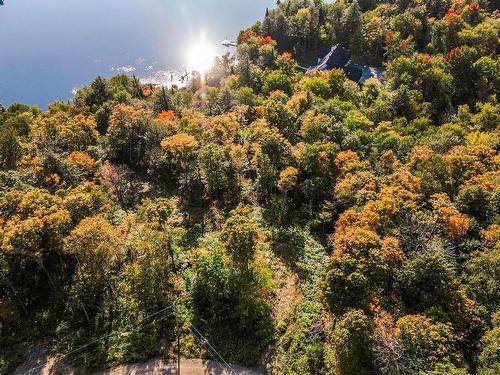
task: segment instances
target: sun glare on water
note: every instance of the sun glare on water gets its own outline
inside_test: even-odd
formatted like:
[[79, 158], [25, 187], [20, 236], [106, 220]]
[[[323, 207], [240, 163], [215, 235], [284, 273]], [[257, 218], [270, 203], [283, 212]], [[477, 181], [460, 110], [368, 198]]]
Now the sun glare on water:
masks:
[[216, 53], [215, 49], [202, 37], [200, 40], [192, 44], [191, 45], [188, 52], [188, 65], [189, 69], [196, 71], [202, 74], [206, 73], [212, 66]]

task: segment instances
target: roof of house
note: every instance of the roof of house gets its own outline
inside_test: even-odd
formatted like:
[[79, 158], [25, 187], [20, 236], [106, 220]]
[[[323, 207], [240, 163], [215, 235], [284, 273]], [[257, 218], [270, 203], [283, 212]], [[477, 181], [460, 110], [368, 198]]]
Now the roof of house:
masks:
[[309, 68], [299, 67], [307, 71], [305, 73], [312, 73], [318, 70], [329, 70], [337, 68], [341, 68], [349, 79], [358, 83], [360, 83], [371, 77], [375, 77], [381, 81], [383, 80], [384, 70], [380, 68], [369, 67], [357, 64], [351, 63], [351, 54], [348, 49], [339, 44], [337, 44], [328, 49], [320, 49], [318, 55], [324, 55], [324, 57], [318, 59], [318, 64]]
[[326, 69], [341, 68], [345, 67], [348, 63], [351, 58], [351, 54], [350, 51], [339, 44], [332, 47], [331, 54], [327, 55], [327, 59], [326, 64], [327, 65]]
[[356, 82], [359, 82], [363, 74], [363, 70], [360, 68], [356, 66], [350, 64], [346, 66], [343, 69], [345, 73], [346, 77]]

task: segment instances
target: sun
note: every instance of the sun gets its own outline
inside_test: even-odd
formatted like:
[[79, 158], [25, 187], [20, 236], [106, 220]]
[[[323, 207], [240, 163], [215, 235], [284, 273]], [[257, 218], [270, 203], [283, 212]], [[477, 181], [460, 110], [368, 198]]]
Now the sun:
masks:
[[206, 42], [204, 38], [201, 38], [200, 40], [192, 44], [191, 45], [188, 51], [188, 68], [203, 74], [205, 73], [212, 67], [214, 59], [216, 56], [216, 52], [214, 48], [210, 44]]

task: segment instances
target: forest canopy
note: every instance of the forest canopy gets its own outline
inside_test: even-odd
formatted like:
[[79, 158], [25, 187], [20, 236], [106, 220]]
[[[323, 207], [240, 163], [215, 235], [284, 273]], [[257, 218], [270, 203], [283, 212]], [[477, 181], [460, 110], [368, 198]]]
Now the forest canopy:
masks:
[[[236, 53], [218, 57], [206, 75], [194, 74], [186, 87], [157, 87], [130, 76], [99, 77], [77, 92], [72, 103], [54, 102], [45, 110], [18, 103], [0, 109], [0, 373], [12, 373], [29, 347], [43, 343], [56, 353], [68, 354], [64, 362], [90, 371], [177, 353], [177, 336], [183, 358], [210, 358], [216, 356], [196, 332], [201, 333], [224, 359], [272, 374], [492, 375], [500, 373], [500, 195], [499, 14], [487, 1], [457, 0], [355, 0], [351, 1], [283, 0], [260, 21], [238, 34]], [[353, 63], [383, 67], [384, 75], [356, 84], [338, 69], [305, 73], [297, 66], [315, 63], [319, 52], [338, 43], [351, 50]]]

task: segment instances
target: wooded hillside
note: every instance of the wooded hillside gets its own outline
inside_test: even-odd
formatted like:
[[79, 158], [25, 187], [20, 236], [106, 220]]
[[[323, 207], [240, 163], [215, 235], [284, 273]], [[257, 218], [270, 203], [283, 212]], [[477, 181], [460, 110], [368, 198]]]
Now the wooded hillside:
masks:
[[[78, 91], [73, 103], [54, 102], [47, 111], [17, 103], [0, 111], [0, 373], [11, 373], [31, 344], [42, 342], [67, 356], [66, 361], [81, 368], [96, 369], [163, 356], [175, 358], [179, 333], [182, 357], [218, 359], [212, 348], [228, 361], [255, 367], [272, 374], [492, 375], [500, 373], [500, 113], [497, 95], [500, 87], [498, 51], [500, 24], [498, 11], [491, 12], [486, 1], [454, 0], [338, 1], [333, 4], [306, 0], [282, 1], [259, 22], [240, 33], [236, 54], [219, 57], [206, 76], [194, 73], [188, 87], [155, 87], [123, 75], [100, 78]], [[383, 83], [371, 78], [360, 85], [346, 78], [342, 70], [319, 71], [306, 76], [297, 66], [317, 61], [317, 51], [341, 43], [353, 53], [353, 62], [385, 68]], [[208, 338], [211, 349], [198, 333]]]

